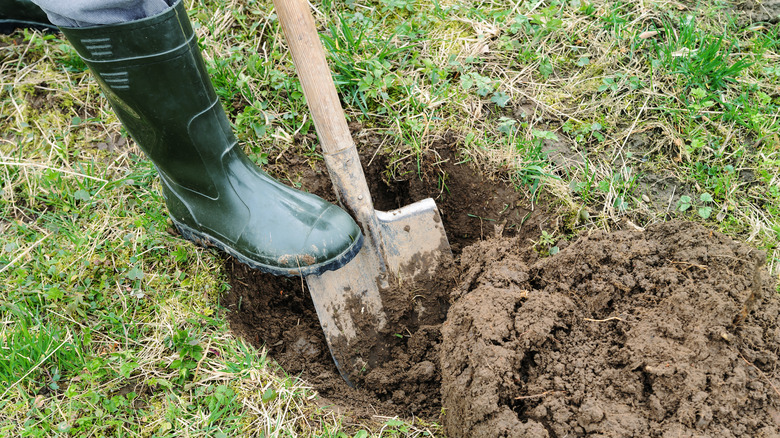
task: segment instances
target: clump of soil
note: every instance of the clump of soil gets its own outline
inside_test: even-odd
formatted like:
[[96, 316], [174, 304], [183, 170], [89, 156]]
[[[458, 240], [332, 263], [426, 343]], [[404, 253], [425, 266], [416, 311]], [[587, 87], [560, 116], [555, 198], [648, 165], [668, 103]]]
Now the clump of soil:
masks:
[[651, 226], [645, 231], [596, 232], [573, 243], [554, 256], [539, 260], [515, 239], [493, 239], [464, 249], [460, 264], [468, 268], [453, 295], [455, 301], [442, 328], [441, 361], [444, 422], [449, 437], [674, 436], [778, 436], [780, 432], [780, 394], [777, 389], [780, 346], [780, 304], [764, 266], [763, 253], [692, 223], [675, 222]]

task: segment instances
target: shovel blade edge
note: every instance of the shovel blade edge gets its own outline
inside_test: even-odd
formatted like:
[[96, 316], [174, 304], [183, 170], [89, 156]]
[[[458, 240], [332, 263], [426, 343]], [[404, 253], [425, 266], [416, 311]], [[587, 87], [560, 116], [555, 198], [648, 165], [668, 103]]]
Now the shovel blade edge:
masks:
[[387, 319], [382, 302], [382, 290], [388, 285], [388, 274], [394, 284], [418, 281], [435, 275], [437, 267], [444, 261], [453, 258], [439, 212], [433, 199], [428, 198], [396, 210], [385, 212], [375, 210], [381, 242], [377, 244], [367, 239], [359, 254], [341, 269], [305, 277], [332, 356], [342, 377], [352, 386], [352, 376], [367, 372], [370, 368], [386, 359], [385, 342]]
[[383, 242], [384, 258], [387, 264], [388, 270], [397, 280], [404, 281], [408, 280], [415, 281], [421, 276], [435, 276], [436, 269], [443, 260], [452, 258], [450, 247], [438, 209], [433, 199], [427, 198], [396, 210], [386, 212], [376, 211], [380, 227], [380, 234]]

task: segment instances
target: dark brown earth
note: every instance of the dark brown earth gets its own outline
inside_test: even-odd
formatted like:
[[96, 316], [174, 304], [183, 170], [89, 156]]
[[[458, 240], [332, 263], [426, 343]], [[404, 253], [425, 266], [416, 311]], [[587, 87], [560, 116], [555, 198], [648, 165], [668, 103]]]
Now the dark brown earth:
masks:
[[[322, 404], [334, 406], [348, 416], [366, 418], [376, 414], [415, 416], [437, 421], [441, 412], [440, 379], [438, 349], [441, 340], [440, 328], [449, 307], [449, 294], [459, 278], [459, 266], [440, 270], [438, 277], [425, 285], [418, 285], [425, 309], [438, 309], [424, 322], [407, 316], [415, 315], [412, 304], [393, 311], [391, 316], [396, 322], [391, 323], [399, 337], [391, 352], [392, 361], [370, 372], [359, 384], [360, 389], [349, 388], [340, 377], [332, 360], [305, 283], [302, 279], [280, 278], [254, 271], [228, 258], [226, 263], [231, 289], [222, 296], [221, 304], [227, 309], [232, 330], [258, 347], [265, 346], [269, 353], [289, 374], [299, 375], [318, 390]], [[358, 145], [377, 210], [392, 210], [432, 196], [436, 201], [456, 258], [462, 249], [480, 239], [497, 234], [495, 229], [526, 242], [537, 238], [542, 229], [549, 230], [558, 223], [539, 207], [532, 211], [526, 195], [499, 181], [491, 181], [468, 165], [456, 165], [460, 160], [447, 144], [454, 144], [454, 139], [447, 139], [424, 155], [421, 164], [423, 172], [417, 173], [416, 162], [390, 164], [387, 157], [373, 154], [378, 145], [369, 137]], [[312, 168], [308, 159], [290, 154], [290, 158], [267, 166], [266, 170], [334, 202], [329, 179], [321, 163]], [[395, 167], [395, 177], [390, 181], [385, 169]]]
[[[404, 316], [414, 314], [411, 305], [397, 312], [398, 342], [392, 346], [394, 360], [368, 373], [356, 389], [347, 386], [334, 366], [304, 281], [261, 274], [227, 259], [231, 289], [221, 298], [233, 331], [262, 348], [290, 374], [300, 376], [320, 393], [319, 403], [338, 410], [346, 421], [365, 421], [374, 415], [418, 417], [443, 423], [449, 437], [548, 436], [780, 436], [780, 414], [777, 364], [780, 308], [760, 252], [696, 225], [680, 222], [652, 226], [646, 231], [595, 232], [572, 243], [558, 242], [560, 253], [541, 259], [533, 245], [543, 229], [551, 234], [564, 231], [557, 216], [538, 208], [532, 212], [524, 194], [484, 176], [462, 161], [449, 146], [437, 146], [424, 155], [419, 174], [415, 164], [395, 165], [373, 152], [378, 147], [368, 141], [360, 147], [377, 208], [390, 210], [430, 196], [437, 200], [457, 261], [422, 291], [426, 307], [438, 309], [437, 317], [422, 324]], [[333, 201], [328, 179], [321, 164], [312, 168], [305, 159], [294, 158], [269, 165], [271, 172]], [[387, 167], [394, 167], [398, 176], [388, 182]]]
[[738, 16], [738, 21], [761, 22], [766, 22], [776, 24], [780, 21], [780, 1], [776, 0], [746, 0], [738, 2], [737, 10], [741, 12], [740, 16]]
[[779, 301], [764, 265], [765, 254], [692, 223], [674, 222], [650, 226], [646, 231], [597, 232], [583, 237], [554, 256], [539, 260], [515, 239], [493, 239], [465, 249], [460, 263], [467, 267], [442, 330], [441, 358], [444, 423], [449, 437], [545, 437], [600, 436], [604, 437], [657, 436], [777, 437], [780, 433], [780, 404], [778, 358], [780, 352]]

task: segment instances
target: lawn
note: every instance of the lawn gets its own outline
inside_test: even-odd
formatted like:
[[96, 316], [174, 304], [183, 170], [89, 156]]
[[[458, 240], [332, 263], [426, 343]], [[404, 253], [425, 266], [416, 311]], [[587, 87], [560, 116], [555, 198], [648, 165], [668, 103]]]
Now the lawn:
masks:
[[[351, 128], [378, 141], [369, 154], [384, 156], [386, 181], [412, 177], [436, 144], [450, 143], [460, 166], [473, 166], [489, 179], [503, 181], [524, 197], [561, 217], [537, 241], [550, 254], [556, 243], [590, 230], [636, 228], [673, 219], [694, 220], [765, 252], [769, 273], [780, 280], [780, 29], [777, 16], [741, 9], [736, 2], [610, 1], [471, 2], [412, 0], [351, 1], [314, 3], [315, 15]], [[312, 385], [281, 369], [266, 352], [231, 332], [220, 296], [230, 288], [223, 255], [196, 247], [173, 234], [155, 171], [120, 124], [86, 67], [62, 36], [21, 30], [0, 40], [0, 436], [308, 437], [443, 436], [436, 419], [412, 419], [400, 412], [359, 419], [321, 406]], [[306, 181], [285, 167], [283, 157], [298, 156], [313, 164], [322, 162], [313, 125], [271, 2], [250, 0], [186, 1], [212, 80], [246, 153], [285, 183], [306, 189]]]

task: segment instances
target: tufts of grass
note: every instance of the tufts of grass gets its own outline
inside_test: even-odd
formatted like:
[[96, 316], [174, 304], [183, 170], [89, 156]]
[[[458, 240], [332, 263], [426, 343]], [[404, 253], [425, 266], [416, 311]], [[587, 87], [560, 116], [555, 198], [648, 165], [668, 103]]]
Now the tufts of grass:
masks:
[[[125, 134], [94, 82], [62, 38], [30, 32], [0, 38], [0, 133], [0, 345], [0, 435], [30, 437], [69, 436], [188, 436], [217, 437], [240, 436], [351, 436], [355, 430], [415, 437], [426, 430], [406, 423], [348, 425], [332, 411], [318, 408], [314, 391], [298, 378], [287, 376], [265, 354], [231, 335], [218, 297], [227, 287], [220, 258], [172, 235], [155, 170]], [[256, 115], [246, 123], [261, 123]]]
[[[449, 0], [374, 0], [319, 3], [315, 14], [349, 120], [360, 134], [377, 138], [378, 152], [391, 157], [388, 173], [421, 169], [422, 156], [452, 137], [458, 158], [506, 181], [533, 199], [546, 199], [572, 211], [569, 232], [647, 224], [677, 218], [699, 221], [764, 250], [772, 273], [780, 276], [780, 68], [780, 29], [761, 23], [749, 23], [727, 8], [649, 1], [460, 2]], [[434, 436], [438, 425], [413, 425], [384, 417], [376, 424], [351, 425], [335, 413], [319, 409], [306, 382], [285, 376], [265, 355], [232, 337], [217, 302], [225, 283], [219, 258], [171, 236], [154, 170], [128, 138], [74, 51], [58, 36], [21, 31], [0, 40], [0, 342], [0, 435], [45, 436]], [[273, 163], [284, 153], [319, 159], [311, 120], [271, 3], [248, 0], [188, 2], [190, 14], [215, 88], [247, 153], [259, 164]]]
[[736, 83], [739, 77], [753, 62], [745, 58], [731, 60], [737, 51], [736, 42], [726, 40], [726, 34], [714, 35], [697, 27], [695, 17], [690, 14], [679, 18], [679, 24], [675, 27], [668, 21], [664, 23], [663, 32], [667, 40], [663, 42], [654, 42], [654, 49], [659, 58], [653, 60], [653, 67], [658, 68], [663, 68], [670, 74], [675, 76], [679, 82], [677, 86], [685, 93], [694, 88], [701, 90], [707, 90], [709, 95], [714, 96], [726, 89], [727, 85]]

